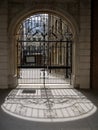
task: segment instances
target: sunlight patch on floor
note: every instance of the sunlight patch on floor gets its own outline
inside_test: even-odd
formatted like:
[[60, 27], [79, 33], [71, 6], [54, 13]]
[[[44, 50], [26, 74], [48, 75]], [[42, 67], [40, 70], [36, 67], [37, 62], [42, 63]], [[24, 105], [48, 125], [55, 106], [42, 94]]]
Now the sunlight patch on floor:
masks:
[[[85, 96], [80, 92], [75, 89], [67, 87], [68, 88], [62, 88], [58, 87], [58, 88], [49, 87], [49, 86], [45, 89], [42, 87], [36, 87], [35, 85], [35, 88], [30, 86], [25, 86], [25, 89], [22, 85], [17, 88], [11, 91], [7, 97], [6, 97], [5, 101], [1, 106], [4, 111], [13, 116], [23, 119], [32, 121], [51, 122], [51, 121], [54, 122], [71, 121], [72, 120], [81, 119], [91, 115], [95, 112], [97, 108], [96, 107], [90, 100], [88, 100], [86, 96]], [[46, 94], [47, 92], [47, 96]]]

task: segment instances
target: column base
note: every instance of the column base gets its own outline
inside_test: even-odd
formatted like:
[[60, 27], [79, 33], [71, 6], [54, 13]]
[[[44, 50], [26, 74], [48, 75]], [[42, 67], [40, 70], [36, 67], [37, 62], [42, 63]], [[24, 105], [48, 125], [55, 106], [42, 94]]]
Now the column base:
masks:
[[9, 83], [8, 88], [16, 88], [18, 84], [18, 82], [17, 75], [9, 75]]

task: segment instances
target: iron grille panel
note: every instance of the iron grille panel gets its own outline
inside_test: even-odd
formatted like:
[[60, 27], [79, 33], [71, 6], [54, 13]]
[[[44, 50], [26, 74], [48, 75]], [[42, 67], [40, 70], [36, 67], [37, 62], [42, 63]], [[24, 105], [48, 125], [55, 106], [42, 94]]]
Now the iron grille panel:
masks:
[[70, 82], [72, 70], [72, 33], [70, 28], [66, 23], [65, 21], [58, 17], [53, 15], [47, 14], [37, 14], [39, 15], [35, 15], [28, 18], [22, 22], [17, 33], [17, 65], [18, 63], [17, 72], [19, 80], [18, 79], [19, 83], [28, 84], [28, 83], [33, 84], [44, 84], [42, 83], [49, 84], [64, 84]]

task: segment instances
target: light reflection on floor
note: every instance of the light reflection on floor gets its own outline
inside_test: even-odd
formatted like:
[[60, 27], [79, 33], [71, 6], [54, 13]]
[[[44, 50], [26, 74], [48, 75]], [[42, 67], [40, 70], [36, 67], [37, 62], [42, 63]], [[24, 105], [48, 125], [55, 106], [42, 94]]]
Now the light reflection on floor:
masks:
[[44, 73], [45, 75], [45, 83], [48, 84], [70, 84], [70, 79], [69, 78], [65, 78], [64, 73], [63, 75], [59, 75], [55, 73], [51, 73], [48, 71], [41, 71], [44, 69], [37, 69], [33, 68], [35, 69], [20, 69], [20, 76], [18, 80], [18, 83], [21, 84], [43, 84], [44, 80], [43, 82], [44, 78]]
[[83, 118], [91, 115], [96, 111], [96, 107], [94, 105], [91, 101], [87, 99], [87, 97], [77, 90], [72, 88], [68, 88], [70, 87], [66, 85], [66, 87], [64, 86], [60, 87], [55, 86], [51, 86], [53, 87], [47, 86], [45, 90], [42, 86], [34, 86], [30, 85], [24, 86], [21, 85], [17, 88], [13, 90], [12, 90], [6, 98], [5, 101], [1, 106], [3, 110], [9, 114], [22, 119], [34, 121], [49, 122], [58, 122], [74, 120]]

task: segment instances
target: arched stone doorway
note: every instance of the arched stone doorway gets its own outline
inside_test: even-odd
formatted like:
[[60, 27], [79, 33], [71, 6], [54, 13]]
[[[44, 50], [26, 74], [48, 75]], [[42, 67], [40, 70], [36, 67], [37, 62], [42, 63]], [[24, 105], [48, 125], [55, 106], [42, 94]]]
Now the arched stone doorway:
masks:
[[10, 55], [11, 59], [10, 57], [11, 60], [10, 69], [9, 73], [10, 71], [10, 84], [13, 88], [14, 86], [16, 87], [18, 82], [16, 81], [18, 81], [17, 78], [18, 74], [17, 76], [17, 48], [16, 33], [20, 23], [27, 17], [31, 15], [36, 14], [40, 12], [41, 13], [46, 13], [50, 14], [48, 13], [53, 14], [59, 16], [66, 21], [68, 26], [71, 28], [73, 36], [73, 40], [72, 55], [72, 67], [71, 82], [71, 83], [74, 87], [76, 83], [75, 78], [76, 73], [77, 75], [77, 62], [78, 58], [76, 56], [78, 52], [76, 49], [77, 47], [77, 29], [75, 21], [67, 14], [67, 16], [64, 16], [63, 12], [62, 14], [57, 12], [57, 11], [50, 10], [46, 10], [42, 11], [43, 10], [38, 10], [36, 11], [30, 11], [30, 12], [25, 14], [24, 17], [22, 14], [21, 18], [19, 15], [19, 19], [15, 22], [15, 20], [12, 21], [12, 25], [15, 24], [12, 29], [12, 27], [11, 26], [9, 30], [11, 31], [10, 40], [10, 47], [11, 45]]

